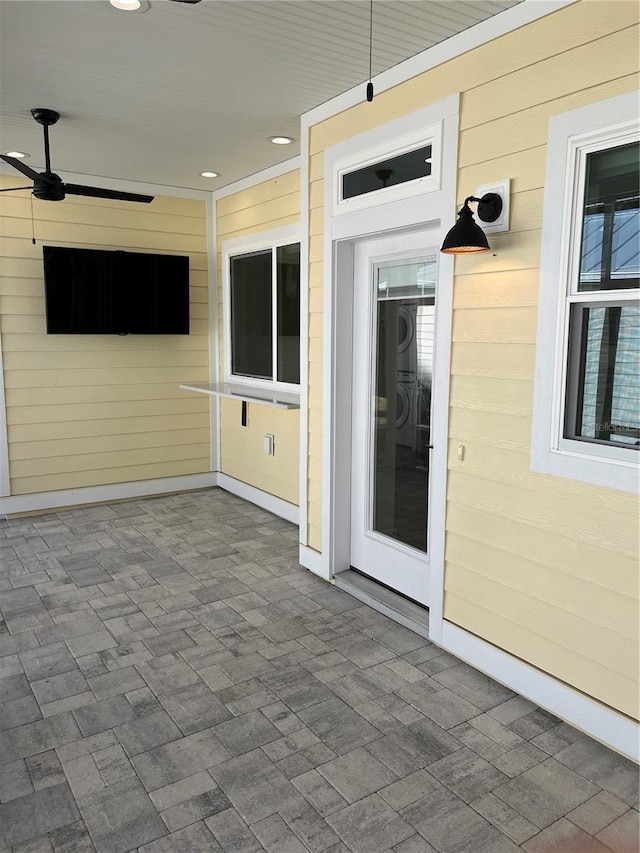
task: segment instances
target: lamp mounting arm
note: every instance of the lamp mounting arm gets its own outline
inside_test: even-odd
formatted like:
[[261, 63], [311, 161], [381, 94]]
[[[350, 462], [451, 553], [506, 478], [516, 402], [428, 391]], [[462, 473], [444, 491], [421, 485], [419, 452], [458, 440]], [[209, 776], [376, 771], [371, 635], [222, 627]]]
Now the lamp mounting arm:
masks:
[[501, 196], [497, 193], [488, 192], [481, 197], [470, 196], [465, 199], [462, 210], [470, 210], [468, 206], [469, 202], [478, 202], [477, 214], [479, 219], [484, 222], [494, 222], [499, 218], [503, 208], [503, 201]]

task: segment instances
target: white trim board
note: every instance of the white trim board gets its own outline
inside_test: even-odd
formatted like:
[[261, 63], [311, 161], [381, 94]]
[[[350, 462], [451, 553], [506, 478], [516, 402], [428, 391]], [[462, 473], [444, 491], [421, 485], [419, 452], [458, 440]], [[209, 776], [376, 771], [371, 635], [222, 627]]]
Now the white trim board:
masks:
[[2, 335], [0, 331], [0, 499], [10, 494], [9, 452], [8, 445], [5, 392], [3, 359], [2, 340]]
[[309, 176], [308, 172], [309, 152], [309, 134], [304, 132], [301, 141], [300, 205], [301, 214], [300, 221], [300, 369], [299, 452], [299, 539], [301, 550], [308, 545], [308, 458], [309, 446], [308, 435], [309, 367]]
[[299, 550], [299, 561], [300, 565], [328, 582], [333, 583], [333, 581], [327, 573], [327, 569], [322, 557], [321, 553], [300, 543]]
[[[209, 365], [210, 382], [215, 383], [219, 381], [219, 339], [218, 316], [217, 251], [217, 211], [215, 198], [211, 194], [207, 200], [206, 216], [207, 220], [207, 264], [208, 268], [207, 279], [208, 283]], [[218, 396], [209, 400], [210, 410], [210, 470], [215, 471], [219, 470], [220, 450], [220, 436], [219, 417], [220, 405]]]
[[217, 475], [217, 485], [221, 488], [294, 524], [298, 525], [299, 513], [298, 507], [278, 497], [258, 489], [220, 472]]
[[[396, 65], [373, 78], [374, 92], [379, 94], [462, 54], [574, 3], [580, 0], [523, 0], [525, 1], [467, 29]], [[364, 84], [359, 85], [304, 113], [301, 118], [303, 140], [308, 128], [356, 105], [363, 102]]]
[[5, 497], [0, 497], [0, 516], [32, 512], [55, 510], [68, 507], [147, 497], [178, 492], [196, 490], [217, 486], [217, 473], [197, 474], [79, 488]]
[[475, 668], [545, 709], [612, 749], [628, 757], [636, 762], [640, 762], [640, 726], [629, 718], [607, 707], [487, 642], [444, 620], [442, 624], [442, 636], [438, 645]]

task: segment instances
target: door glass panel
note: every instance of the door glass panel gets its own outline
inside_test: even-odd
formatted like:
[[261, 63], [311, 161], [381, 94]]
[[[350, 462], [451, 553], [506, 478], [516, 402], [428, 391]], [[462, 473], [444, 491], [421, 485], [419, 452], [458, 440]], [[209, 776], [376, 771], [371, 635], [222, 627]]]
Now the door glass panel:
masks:
[[424, 552], [427, 548], [429, 461], [433, 367], [436, 267], [435, 258], [379, 264], [375, 268], [376, 303], [374, 339], [373, 416], [372, 427], [370, 529]]

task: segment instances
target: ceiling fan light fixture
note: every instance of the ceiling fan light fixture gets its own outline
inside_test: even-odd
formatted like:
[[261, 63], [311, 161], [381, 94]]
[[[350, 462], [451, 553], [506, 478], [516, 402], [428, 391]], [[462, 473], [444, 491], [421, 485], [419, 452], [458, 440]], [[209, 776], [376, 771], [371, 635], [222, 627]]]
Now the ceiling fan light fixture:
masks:
[[273, 136], [269, 137], [269, 141], [277, 145], [287, 145], [292, 143], [295, 141], [293, 138], [285, 136]]
[[219, 173], [212, 171], [204, 171], [200, 173], [202, 177], [207, 178], [215, 178], [219, 177]]
[[25, 159], [30, 157], [29, 153], [24, 152], [14, 151], [6, 151], [8, 152], [3, 152], [5, 155], [17, 159]]

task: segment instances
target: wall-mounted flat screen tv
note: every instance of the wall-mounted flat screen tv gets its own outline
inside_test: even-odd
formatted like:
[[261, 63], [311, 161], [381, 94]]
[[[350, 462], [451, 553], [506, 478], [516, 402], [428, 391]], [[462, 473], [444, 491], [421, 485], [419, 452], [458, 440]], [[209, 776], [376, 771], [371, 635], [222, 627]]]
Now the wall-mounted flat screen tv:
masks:
[[189, 260], [187, 256], [63, 247], [43, 246], [47, 334], [189, 334]]

